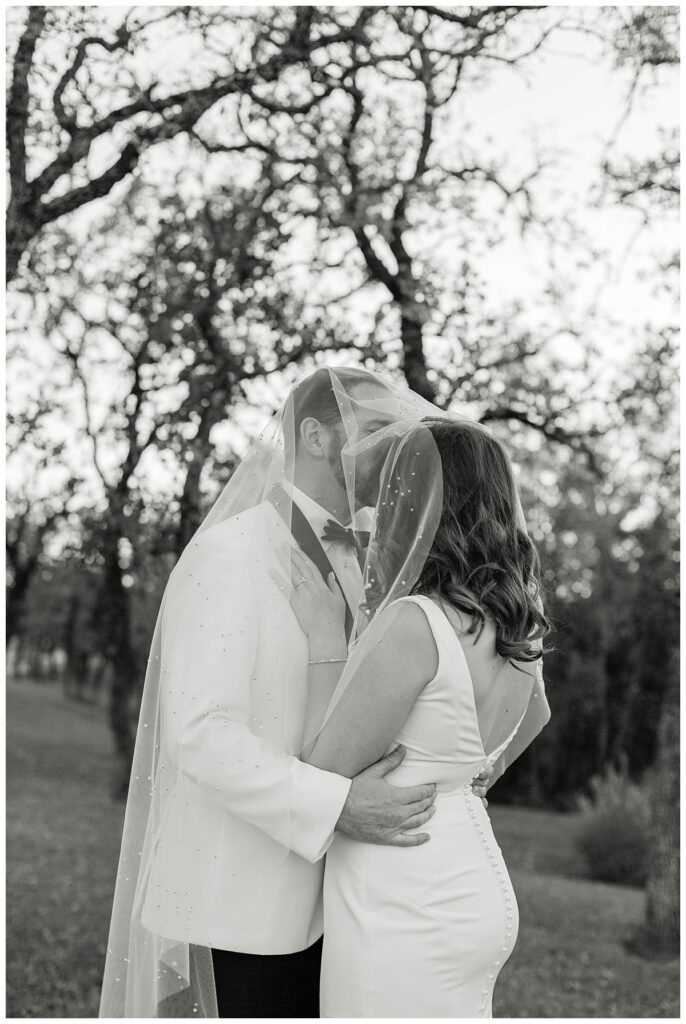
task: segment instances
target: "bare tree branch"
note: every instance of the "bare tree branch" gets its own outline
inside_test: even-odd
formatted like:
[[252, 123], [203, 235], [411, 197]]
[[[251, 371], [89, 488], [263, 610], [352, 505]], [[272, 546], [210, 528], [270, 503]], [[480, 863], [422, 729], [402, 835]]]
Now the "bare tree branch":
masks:
[[47, 7], [35, 6], [29, 9], [26, 27], [19, 42], [14, 60], [12, 80], [7, 103], [7, 141], [9, 153], [10, 176], [13, 190], [23, 193], [26, 182], [26, 133], [30, 94], [29, 81], [35, 49], [39, 38], [43, 31], [47, 14]]
[[[333, 32], [314, 33], [315, 9], [295, 8], [290, 30], [281, 48], [245, 69], [236, 69], [201, 88], [183, 90], [161, 97], [155, 96], [152, 88], [86, 126], [80, 126], [64, 104], [65, 91], [85, 62], [89, 48], [97, 44], [111, 52], [126, 50], [132, 35], [125, 20], [111, 41], [93, 35], [80, 40], [71, 64], [62, 75], [53, 96], [53, 109], [58, 123], [69, 133], [69, 142], [30, 184], [25, 181], [25, 156], [29, 79], [36, 43], [44, 25], [46, 9], [33, 7], [13, 65], [8, 126], [11, 149], [10, 179], [11, 197], [7, 215], [8, 235], [7, 275], [9, 281], [17, 272], [19, 261], [29, 242], [44, 225], [109, 192], [111, 188], [134, 170], [142, 153], [151, 146], [192, 130], [203, 115], [220, 100], [230, 95], [249, 95], [254, 102], [270, 112], [306, 113], [332, 91], [332, 85], [324, 81], [322, 89], [305, 102], [289, 105], [258, 94], [255, 90], [259, 84], [274, 84], [286, 68], [305, 63], [318, 51], [331, 45], [364, 39], [363, 29], [376, 10], [362, 7], [354, 23]], [[52, 200], [48, 198], [52, 187], [89, 155], [93, 142], [117, 126], [123, 126], [142, 113], [158, 116], [158, 120], [147, 125], [131, 127], [130, 137], [121, 154], [110, 167], [96, 178]]]
[[488, 410], [480, 416], [479, 422], [484, 423], [500, 421], [514, 421], [519, 422], [541, 433], [546, 438], [564, 446], [570, 447], [584, 455], [591, 470], [596, 474], [598, 478], [602, 478], [602, 471], [598, 463], [596, 453], [589, 443], [589, 437], [594, 435], [592, 431], [576, 432], [567, 431], [557, 423], [552, 415], [541, 417], [537, 417], [527, 410], [509, 406], [498, 406]]

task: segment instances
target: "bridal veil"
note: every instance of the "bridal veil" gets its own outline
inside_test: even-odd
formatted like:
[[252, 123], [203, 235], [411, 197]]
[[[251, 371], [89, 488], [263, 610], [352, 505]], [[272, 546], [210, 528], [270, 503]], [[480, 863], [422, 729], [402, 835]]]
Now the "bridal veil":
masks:
[[[257, 437], [180, 558], [166, 585], [153, 635], [143, 689], [116, 881], [99, 1017], [218, 1017], [211, 953], [213, 938], [200, 909], [193, 904], [191, 879], [208, 868], [195, 844], [194, 801], [220, 799], [223, 736], [238, 748], [229, 753], [247, 774], [276, 753], [297, 756], [313, 738], [287, 723], [291, 680], [287, 663], [269, 701], [256, 691], [236, 700], [235, 686], [244, 686], [245, 671], [225, 679], [225, 699], [210, 709], [197, 706], [197, 677], [218, 638], [248, 634], [252, 626], [239, 600], [224, 614], [205, 581], [188, 572], [188, 552], [203, 540], [202, 535], [236, 516], [248, 523], [251, 510], [270, 517], [274, 542], [296, 544], [308, 551], [323, 574], [332, 568], [317, 554], [317, 541], [293, 497], [298, 437], [302, 421], [310, 416], [331, 428], [337, 440], [330, 453], [331, 467], [346, 497], [340, 525], [352, 525], [360, 556], [362, 582], [357, 605], [346, 609], [346, 630], [350, 656], [336, 692], [341, 693], [372, 646], [379, 643], [392, 620], [394, 599], [411, 594], [432, 544], [442, 510], [441, 459], [428, 423], [441, 418], [454, 419], [399, 383], [360, 367], [321, 367], [302, 379]], [[199, 714], [212, 715], [217, 741], [217, 784], [199, 790], [186, 738]], [[161, 835], [174, 803], [175, 820], [184, 820], [184, 833], [172, 855], [185, 858], [180, 876], [190, 881], [180, 890], [166, 886], [159, 864]], [[540, 669], [532, 698], [508, 763], [524, 749], [545, 723], [545, 697]], [[251, 533], [246, 525], [241, 575], [246, 588], [266, 587], [268, 576], [251, 573]], [[165, 628], [167, 605], [183, 609], [183, 627], [177, 635]], [[283, 856], [287, 856], [290, 821], [283, 820], [280, 833], [284, 836]], [[358, 530], [365, 514], [370, 538], [365, 546]], [[173, 658], [175, 685], [167, 685]], [[288, 594], [269, 595], [269, 600], [288, 600]], [[496, 765], [496, 776], [508, 765], [504, 762]]]
[[[197, 717], [195, 683], [216, 631], [238, 634], [251, 628], [238, 601], [229, 606], [225, 622], [208, 583], [185, 571], [190, 550], [205, 534], [228, 519], [263, 507], [278, 525], [270, 536], [302, 545], [312, 541], [311, 528], [292, 500], [297, 436], [303, 419], [310, 416], [336, 429], [339, 448], [330, 454], [346, 497], [347, 509], [340, 522], [355, 522], [361, 510], [374, 505], [374, 485], [388, 449], [404, 422], [438, 414], [433, 406], [407, 388], [360, 367], [325, 367], [308, 374], [290, 391], [284, 403], [260, 433], [183, 552], [166, 585], [152, 638], [141, 702], [116, 880], [99, 1014], [103, 1017], [217, 1017], [211, 954], [212, 937], [200, 911], [189, 900], [190, 884], [180, 891], [165, 888], [156, 861], [165, 820], [181, 806], [189, 836], [194, 834], [194, 801], [213, 797], [207, 790], [198, 795], [185, 737]], [[288, 707], [289, 667], [284, 664], [277, 714], [269, 713], [257, 692], [242, 703], [241, 722], [234, 722], [237, 679], [227, 678], [225, 705], [210, 709], [216, 724], [238, 725], [244, 733], [230, 730], [233, 743], [242, 743], [253, 758], [257, 739], [261, 758], [276, 752], [297, 756], [303, 745], [286, 725], [283, 709]], [[186, 835], [173, 856], [186, 858], [179, 874], [189, 880], [205, 868]], [[186, 622], [178, 637], [165, 630], [167, 605], [183, 608]], [[246, 550], [241, 585], [256, 587], [249, 561], [261, 553]], [[348, 608], [346, 628], [351, 644], [360, 626], [356, 608]], [[174, 688], [164, 687], [174, 658]], [[289, 821], [283, 821], [282, 833], [288, 836]]]

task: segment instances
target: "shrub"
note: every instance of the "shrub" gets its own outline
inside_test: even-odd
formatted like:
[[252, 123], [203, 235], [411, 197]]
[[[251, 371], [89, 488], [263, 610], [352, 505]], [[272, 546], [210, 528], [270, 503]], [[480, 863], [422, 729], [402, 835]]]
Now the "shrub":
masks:
[[649, 790], [646, 785], [639, 785], [629, 780], [625, 767], [621, 771], [609, 765], [603, 774], [593, 777], [590, 784], [592, 796], [580, 796], [576, 802], [583, 816], [576, 837], [576, 844], [585, 857], [588, 864], [590, 877], [599, 881], [638, 886], [645, 886], [651, 841], [651, 819]]

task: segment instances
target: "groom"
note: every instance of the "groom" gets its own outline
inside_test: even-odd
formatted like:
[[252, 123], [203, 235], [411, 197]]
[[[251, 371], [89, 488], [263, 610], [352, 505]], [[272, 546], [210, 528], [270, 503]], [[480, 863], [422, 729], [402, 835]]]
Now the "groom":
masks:
[[[321, 954], [323, 858], [337, 830], [361, 841], [411, 847], [424, 841], [414, 830], [431, 817], [435, 786], [396, 787], [384, 780], [405, 755], [399, 748], [351, 780], [313, 767], [278, 748], [277, 736], [288, 738], [288, 749], [298, 750], [306, 698], [308, 644], [284, 596], [275, 586], [256, 588], [278, 564], [275, 551], [288, 529], [278, 513], [278, 489], [269, 499], [200, 533], [184, 553], [173, 574], [164, 614], [166, 690], [172, 695], [188, 686], [188, 651], [192, 651], [193, 714], [177, 715], [172, 696], [165, 712], [183, 755], [183, 770], [197, 793], [189, 829], [188, 782], [177, 800], [172, 796], [155, 853], [141, 920], [156, 935], [185, 938], [200, 945], [211, 944], [219, 1017], [319, 1017], [319, 970]], [[349, 532], [349, 500], [340, 456], [345, 437], [328, 370], [314, 372], [294, 393], [295, 449], [293, 483], [283, 482], [294, 504], [290, 529], [298, 543], [325, 576], [333, 570], [346, 600], [348, 627], [362, 595], [359, 530], [369, 527], [369, 508], [359, 508]], [[356, 401], [385, 398], [382, 382], [360, 369], [335, 370]], [[354, 412], [362, 438], [392, 420], [362, 405]], [[378, 477], [369, 468], [366, 479], [356, 479], [357, 494], [374, 506]], [[204, 600], [190, 606], [182, 580], [196, 580]], [[171, 892], [184, 895], [180, 903], [159, 897]], [[191, 935], [183, 901], [193, 908]]]

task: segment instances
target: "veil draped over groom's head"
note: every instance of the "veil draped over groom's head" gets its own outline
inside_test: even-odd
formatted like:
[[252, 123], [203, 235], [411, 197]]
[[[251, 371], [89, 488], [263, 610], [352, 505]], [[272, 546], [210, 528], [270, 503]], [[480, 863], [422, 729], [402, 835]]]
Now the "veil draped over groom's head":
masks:
[[[297, 626], [290, 606], [291, 579], [287, 569], [287, 593], [277, 583], [271, 570], [284, 571], [287, 546], [298, 544], [324, 576], [333, 568], [299, 503], [309, 498], [331, 512], [331, 526], [358, 560], [359, 591], [351, 597], [349, 579], [344, 623], [349, 653], [330, 711], [370, 651], [380, 642], [400, 606], [394, 600], [413, 593], [437, 532], [443, 508], [443, 468], [431, 424], [457, 415], [444, 413], [403, 385], [360, 367], [320, 367], [293, 386], [283, 405], [261, 431], [182, 554], [167, 583], [152, 640], [140, 711], [111, 922], [99, 1016], [113, 1017], [218, 1016], [212, 964], [212, 945], [224, 948], [213, 933], [206, 908], [213, 904], [217, 860], [208, 855], [198, 804], [208, 799], [222, 803], [222, 784], [209, 786], [199, 778], [200, 757], [216, 763], [218, 778], [231, 785], [232, 773], [238, 773], [242, 788], [237, 798], [247, 824], [227, 813], [222, 840], [250, 826], [250, 807], [239, 802], [269, 779], [269, 763], [276, 755], [297, 757], [316, 737], [305, 733], [307, 639]], [[497, 777], [548, 721], [541, 672], [517, 738], [495, 767]], [[265, 684], [255, 665], [265, 644], [281, 643], [282, 633], [303, 648], [300, 659], [283, 658], [277, 678]], [[296, 826], [290, 819], [290, 800], [276, 791], [270, 810], [280, 840], [272, 843], [273, 856], [287, 858]], [[221, 914], [251, 915], [237, 863], [231, 903]], [[216, 685], [208, 702], [202, 679], [214, 675]], [[269, 899], [269, 879], [265, 879], [264, 899]], [[200, 728], [211, 717], [213, 729]], [[523, 529], [518, 497], [513, 495]]]
[[[424, 563], [438, 523], [442, 502], [440, 457], [430, 432], [420, 421], [447, 415], [403, 385], [360, 367], [320, 367], [299, 381], [251, 446], [181, 556], [166, 585], [152, 640], [141, 704], [114, 899], [100, 1009], [100, 1017], [217, 1016], [209, 925], [191, 898], [197, 875], [209, 871], [194, 843], [194, 805], [201, 796], [194, 782], [193, 731], [200, 716], [212, 714], [261, 738], [265, 762], [274, 751], [297, 756], [308, 740], [294, 711], [304, 684], [287, 663], [271, 694], [254, 687], [244, 700], [244, 664], [226, 678], [222, 704], [208, 709], [198, 702], [199, 677], [217, 645], [240, 640], [237, 650], [244, 651], [252, 630], [251, 609], [280, 609], [289, 601], [269, 574], [270, 567], [284, 568], [276, 553], [285, 544], [299, 544], [324, 574], [331, 566], [319, 560], [318, 543], [294, 496], [303, 493], [326, 494], [340, 528], [352, 528], [361, 570], [359, 600], [346, 600], [346, 633], [351, 649], [381, 610], [395, 598], [409, 593]], [[167, 870], [158, 849], [166, 823], [181, 812], [185, 823], [175, 856], [185, 858], [183, 892], [168, 883], [179, 874]], [[217, 572], [195, 574], [194, 558], [204, 550]], [[241, 763], [240, 740], [232, 739], [235, 749], [215, 751], [216, 758], [231, 757]], [[224, 603], [223, 585], [240, 591], [237, 599]], [[167, 610], [182, 628], [169, 629]]]

